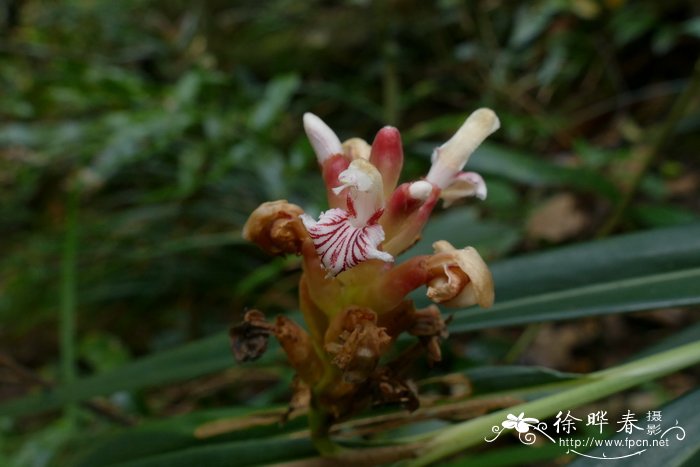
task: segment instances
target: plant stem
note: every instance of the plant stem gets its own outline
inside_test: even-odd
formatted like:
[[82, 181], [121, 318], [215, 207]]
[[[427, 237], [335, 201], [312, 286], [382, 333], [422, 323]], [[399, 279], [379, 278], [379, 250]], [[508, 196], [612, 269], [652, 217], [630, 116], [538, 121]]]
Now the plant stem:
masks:
[[[500, 425], [510, 413], [524, 413], [528, 417], [543, 418], [551, 416], [561, 410], [571, 409], [687, 367], [700, 363], [700, 342], [694, 342], [636, 361], [592, 374], [589, 382], [559, 393], [517, 406], [495, 412], [485, 416], [446, 428], [436, 434], [426, 435], [433, 437], [425, 445], [418, 458], [408, 464], [411, 466], [423, 466], [482, 442], [492, 434], [491, 427]], [[405, 440], [415, 442], [426, 437], [415, 437]]]
[[667, 142], [678, 123], [700, 92], [700, 58], [695, 64], [693, 73], [685, 90], [675, 100], [668, 116], [657, 132], [653, 132], [650, 139], [642, 142], [635, 149], [639, 151], [640, 165], [633, 175], [632, 179], [609, 219], [601, 228], [598, 233], [598, 237], [604, 237], [611, 233], [618, 225], [622, 219], [625, 212], [631, 203], [647, 171], [655, 158]]
[[333, 421], [331, 415], [326, 412], [318, 405], [317, 396], [313, 393], [308, 414], [309, 426], [311, 433], [311, 439], [314, 445], [320, 453], [325, 456], [337, 454], [343, 449], [331, 440], [330, 435], [330, 430]]
[[[59, 320], [60, 324], [59, 336], [60, 346], [60, 360], [61, 378], [63, 385], [67, 385], [75, 381], [76, 376], [75, 369], [76, 287], [77, 230], [78, 226], [77, 215], [79, 199], [78, 189], [72, 186], [67, 194], [65, 228], [61, 265], [61, 283]], [[66, 406], [65, 414], [70, 426], [75, 426], [77, 418], [77, 405], [73, 403]]]
[[535, 339], [541, 328], [541, 323], [533, 323], [526, 327], [503, 359], [506, 364], [511, 364], [517, 360], [522, 354], [532, 343]]

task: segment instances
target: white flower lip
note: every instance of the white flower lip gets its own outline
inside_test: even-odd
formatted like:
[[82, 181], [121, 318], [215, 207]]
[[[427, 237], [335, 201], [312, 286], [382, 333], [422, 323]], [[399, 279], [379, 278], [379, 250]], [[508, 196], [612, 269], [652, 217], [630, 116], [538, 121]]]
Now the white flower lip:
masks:
[[305, 131], [320, 164], [333, 155], [338, 154], [343, 154], [343, 150], [342, 145], [338, 137], [335, 133], [326, 123], [313, 113], [308, 112], [303, 115], [303, 123]]
[[462, 172], [455, 176], [453, 182], [441, 192], [440, 196], [444, 201], [444, 206], [448, 207], [457, 200], [467, 197], [474, 196], [482, 200], [486, 199], [487, 195], [487, 187], [485, 182], [479, 174], [474, 172]]
[[365, 261], [372, 259], [376, 259], [386, 262], [391, 262], [395, 259], [388, 253], [378, 250], [378, 246], [384, 239], [384, 231], [379, 224], [355, 226], [352, 222], [348, 211], [336, 208], [321, 213], [318, 221], [303, 213], [300, 217], [312, 240], [323, 265], [328, 273], [328, 277], [332, 277]]
[[433, 164], [426, 179], [443, 189], [450, 185], [456, 176], [463, 168], [471, 155], [482, 142], [491, 134], [500, 128], [500, 121], [494, 112], [487, 108], [480, 108], [472, 113], [454, 135], [454, 136], [434, 151], [432, 158]]
[[358, 168], [357, 164], [351, 164], [348, 168], [339, 174], [338, 179], [342, 185], [332, 189], [334, 193], [338, 194], [346, 188], [349, 187], [353, 187], [362, 192], [367, 192], [372, 188], [373, 182], [370, 176], [364, 171]]

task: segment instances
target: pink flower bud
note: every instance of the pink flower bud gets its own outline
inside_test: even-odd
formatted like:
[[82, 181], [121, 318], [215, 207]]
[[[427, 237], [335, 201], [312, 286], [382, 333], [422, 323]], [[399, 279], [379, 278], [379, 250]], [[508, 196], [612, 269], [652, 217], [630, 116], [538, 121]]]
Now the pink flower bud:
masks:
[[384, 188], [385, 197], [389, 196], [396, 186], [399, 178], [403, 163], [403, 152], [401, 138], [399, 131], [395, 128], [390, 126], [386, 126], [377, 133], [371, 147], [370, 162], [378, 169], [382, 176]]

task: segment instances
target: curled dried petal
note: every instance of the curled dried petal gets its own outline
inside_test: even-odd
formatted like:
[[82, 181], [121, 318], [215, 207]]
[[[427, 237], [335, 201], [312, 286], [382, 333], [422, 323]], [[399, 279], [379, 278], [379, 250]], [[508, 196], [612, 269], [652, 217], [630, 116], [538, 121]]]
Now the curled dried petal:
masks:
[[440, 341], [448, 337], [447, 325], [447, 321], [443, 320], [439, 308], [432, 304], [431, 306], [417, 310], [413, 314], [413, 322], [408, 331], [411, 334], [418, 337], [423, 345], [427, 352], [428, 360], [430, 364], [441, 361], [441, 354]]
[[372, 376], [373, 388], [374, 389], [372, 398], [374, 404], [387, 404], [398, 403], [409, 412], [413, 412], [419, 408], [420, 404], [415, 385], [410, 381], [401, 379], [397, 375], [393, 374], [389, 368], [385, 367], [380, 369]]
[[309, 385], [313, 385], [320, 377], [322, 370], [322, 366], [319, 358], [314, 349], [310, 338], [306, 331], [287, 317], [283, 316], [277, 316], [274, 328], [274, 333], [285, 352], [291, 365], [297, 372], [300, 378]]
[[438, 303], [442, 303], [454, 299], [470, 282], [470, 278], [456, 265], [444, 264], [442, 273], [430, 281], [427, 296], [432, 300]]
[[308, 234], [301, 223], [300, 218], [304, 211], [298, 206], [284, 200], [262, 203], [250, 216], [243, 228], [243, 237], [247, 240], [255, 243], [270, 254], [300, 254], [302, 242], [308, 238]]
[[448, 241], [437, 241], [433, 245], [436, 254], [431, 258], [429, 267], [436, 277], [428, 283], [428, 297], [434, 301], [450, 307], [467, 307], [478, 303], [483, 309], [492, 306], [494, 299], [493, 279], [490, 271], [477, 251], [472, 246], [457, 251]]
[[310, 406], [311, 396], [311, 390], [308, 384], [307, 384], [297, 375], [295, 375], [292, 381], [292, 396], [286, 411], [282, 416], [282, 423], [288, 422], [294, 415], [304, 411]]
[[265, 320], [263, 313], [258, 310], [251, 310], [245, 313], [243, 322], [235, 325], [230, 329], [229, 333], [231, 340], [231, 348], [235, 358], [240, 363], [255, 360], [261, 356], [266, 351], [269, 337], [274, 327]]
[[366, 380], [375, 369], [381, 355], [386, 352], [391, 342], [391, 337], [387, 334], [385, 329], [377, 326], [377, 316], [373, 311], [365, 308], [350, 308], [343, 311], [333, 322], [326, 333], [326, 351], [331, 355], [333, 364], [343, 371], [344, 381], [352, 383], [360, 383]]
[[426, 308], [415, 310], [413, 316], [413, 322], [408, 331], [411, 335], [418, 336], [436, 336], [446, 338], [448, 334], [446, 324], [442, 317], [442, 316], [438, 307], [434, 305], [431, 305]]

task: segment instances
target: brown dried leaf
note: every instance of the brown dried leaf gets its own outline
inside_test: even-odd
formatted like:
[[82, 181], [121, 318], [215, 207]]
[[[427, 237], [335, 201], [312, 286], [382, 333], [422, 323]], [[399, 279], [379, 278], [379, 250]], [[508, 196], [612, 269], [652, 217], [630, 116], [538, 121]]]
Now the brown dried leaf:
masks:
[[589, 223], [589, 219], [587, 215], [577, 207], [576, 199], [571, 193], [562, 193], [554, 196], [548, 200], [531, 215], [528, 221], [526, 229], [529, 237], [534, 239], [545, 240], [552, 242], [560, 242], [576, 235], [582, 231]]
[[373, 397], [373, 403], [378, 405], [381, 404], [389, 404], [398, 403], [408, 411], [413, 412], [420, 407], [420, 403], [415, 386], [410, 381], [401, 379], [391, 372], [388, 368], [384, 367], [376, 371], [372, 376], [372, 382], [374, 386]]
[[266, 351], [269, 338], [273, 328], [271, 324], [265, 321], [264, 314], [258, 310], [251, 310], [245, 313], [243, 322], [231, 327], [229, 333], [231, 340], [231, 349], [236, 360], [238, 363], [256, 360]]
[[306, 331], [297, 324], [288, 318], [280, 315], [276, 318], [276, 322], [274, 328], [274, 333], [285, 352], [292, 367], [294, 368], [301, 379], [308, 384], [313, 385], [320, 378], [322, 370], [322, 365], [320, 360], [313, 347], [310, 337]]
[[387, 334], [385, 329], [377, 326], [377, 316], [375, 312], [366, 308], [349, 308], [338, 315], [326, 333], [326, 350], [332, 357], [332, 361], [343, 373], [343, 380], [350, 383], [360, 383], [366, 380], [375, 369], [380, 357], [389, 347], [391, 343], [391, 337]]

